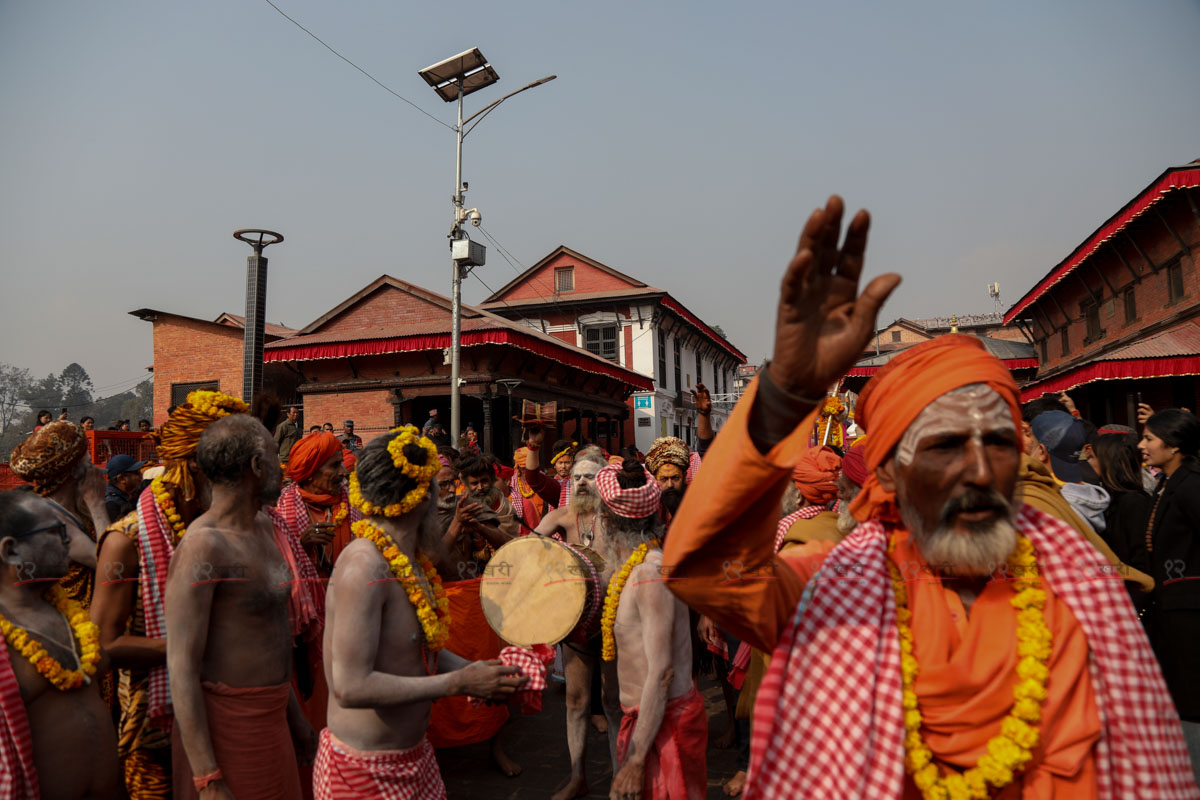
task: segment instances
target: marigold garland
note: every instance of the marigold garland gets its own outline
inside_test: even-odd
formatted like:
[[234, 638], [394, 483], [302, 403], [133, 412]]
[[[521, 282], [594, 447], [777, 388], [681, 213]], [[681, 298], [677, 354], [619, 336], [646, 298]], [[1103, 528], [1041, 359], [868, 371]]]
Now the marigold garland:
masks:
[[151, 481], [150, 490], [158, 506], [169, 523], [174, 533], [175, 543], [179, 542], [184, 534], [186, 529], [183, 519], [176, 506], [165, 484], [160, 476]]
[[96, 673], [100, 655], [97, 626], [92, 622], [87, 610], [79, 603], [71, 599], [60, 586], [55, 585], [48, 591], [48, 598], [58, 611], [66, 618], [79, 645], [80, 669], [66, 669], [46, 651], [42, 644], [30, 636], [28, 631], [15, 625], [0, 614], [0, 629], [9, 645], [34, 665], [38, 672], [58, 689], [64, 691], [80, 687]]
[[336, 508], [332, 516], [331, 522], [334, 526], [338, 526], [347, 519], [349, 512], [348, 506], [346, 501], [342, 501]]
[[1027, 538], [1020, 536], [1009, 565], [1013, 580], [1014, 597], [1009, 601], [1018, 612], [1017, 639], [1018, 663], [1013, 708], [1001, 724], [999, 733], [988, 741], [986, 752], [975, 766], [960, 774], [942, 775], [920, 733], [922, 719], [914, 686], [920, 668], [914, 654], [911, 619], [905, 583], [896, 566], [889, 562], [896, 603], [900, 647], [905, 729], [906, 769], [926, 800], [984, 800], [990, 793], [989, 785], [997, 790], [1011, 783], [1017, 773], [1027, 765], [1040, 739], [1038, 725], [1047, 694], [1048, 662], [1052, 649], [1053, 637], [1044, 620], [1045, 591], [1041, 586], [1034, 547]]
[[613, 661], [616, 657], [616, 652], [614, 628], [617, 609], [627, 580], [632, 570], [643, 562], [649, 550], [660, 545], [657, 539], [637, 546], [622, 567], [611, 579], [606, 594], [601, 622], [602, 642], [602, 657], [604, 661]]
[[[349, 502], [366, 516], [377, 516], [398, 517], [414, 509], [427, 497], [432, 480], [441, 467], [436, 447], [427, 437], [423, 437], [415, 426], [407, 425], [392, 429], [388, 433], [400, 433], [388, 443], [387, 450], [392, 457], [393, 465], [405, 475], [416, 481], [416, 486], [397, 503], [381, 506], [372, 503], [363, 497], [356, 471], [351, 473], [349, 481]], [[415, 444], [427, 452], [425, 465], [414, 464], [404, 456], [403, 449], [406, 444]]]
[[401, 583], [420, 621], [428, 649], [432, 652], [440, 651], [448, 641], [450, 624], [449, 603], [439, 575], [430, 560], [423, 554], [418, 552], [417, 556], [424, 576], [432, 590], [433, 602], [417, 577], [407, 556], [402, 553], [389, 534], [368, 520], [361, 520], [350, 526], [354, 535], [372, 542], [388, 563], [392, 573]]
[[[843, 402], [835, 394], [827, 397], [818, 415], [815, 431], [815, 440], [818, 446], [824, 445], [842, 447], [843, 441], [842, 425], [838, 422], [837, 417], [845, 412], [846, 408]], [[830, 430], [826, 440], [826, 429]]]
[[188, 394], [187, 401], [195, 410], [215, 420], [233, 414], [248, 413], [250, 409], [249, 405], [242, 400], [218, 391], [198, 390]]

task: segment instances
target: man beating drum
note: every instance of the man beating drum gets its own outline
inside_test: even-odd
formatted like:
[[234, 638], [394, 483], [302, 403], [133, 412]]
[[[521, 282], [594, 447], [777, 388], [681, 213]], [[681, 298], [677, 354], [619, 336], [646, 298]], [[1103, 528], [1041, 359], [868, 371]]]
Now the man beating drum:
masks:
[[[600, 513], [600, 500], [596, 490], [596, 476], [607, 464], [602, 450], [594, 445], [579, 450], [571, 470], [571, 494], [569, 503], [546, 514], [535, 530], [536, 535], [560, 537], [567, 545], [594, 550], [610, 564], [612, 549], [606, 538]], [[565, 641], [563, 649], [564, 674], [566, 679], [567, 735], [571, 764], [571, 776], [567, 784], [555, 794], [552, 800], [565, 800], [586, 794], [588, 790], [585, 773], [587, 733], [593, 672], [599, 655], [599, 636], [593, 636], [584, 645]], [[602, 700], [608, 724], [610, 757], [616, 771], [616, 735], [621, 719], [616, 671], [612, 663], [602, 666]], [[600, 593], [605, 590], [609, 573], [600, 574]]]

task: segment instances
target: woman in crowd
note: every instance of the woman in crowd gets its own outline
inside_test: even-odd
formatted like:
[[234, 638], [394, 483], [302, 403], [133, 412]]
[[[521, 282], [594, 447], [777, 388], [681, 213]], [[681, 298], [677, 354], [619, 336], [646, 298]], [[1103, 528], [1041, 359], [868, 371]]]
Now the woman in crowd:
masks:
[[[1106, 525], [1101, 535], [1121, 561], [1146, 573], [1150, 573], [1149, 558], [1145, 536], [1154, 499], [1145, 490], [1142, 479], [1141, 458], [1135, 434], [1109, 434], [1099, 436], [1094, 449], [1100, 483], [1110, 496], [1110, 502], [1104, 513]], [[1130, 597], [1140, 612], [1149, 599], [1144, 592], [1133, 590]]]

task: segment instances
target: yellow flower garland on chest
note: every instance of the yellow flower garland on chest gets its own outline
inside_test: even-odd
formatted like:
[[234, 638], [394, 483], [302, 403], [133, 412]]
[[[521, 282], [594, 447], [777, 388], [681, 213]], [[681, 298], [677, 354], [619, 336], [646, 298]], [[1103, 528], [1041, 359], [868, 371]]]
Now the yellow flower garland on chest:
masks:
[[659, 547], [659, 539], [641, 544], [635, 548], [620, 570], [611, 578], [606, 594], [601, 622], [602, 644], [602, 660], [613, 661], [616, 657], [616, 650], [614, 628], [616, 615], [622, 593], [631, 571], [643, 562], [650, 549]]
[[433, 601], [416, 576], [410, 561], [399, 549], [389, 534], [368, 520], [361, 520], [350, 526], [354, 535], [372, 542], [388, 563], [392, 573], [400, 582], [413, 606], [422, 627], [428, 650], [436, 652], [444, 648], [449, 638], [450, 617], [448, 600], [439, 575], [430, 560], [418, 551], [418, 559], [425, 578], [431, 588]]
[[71, 599], [61, 587], [56, 585], [49, 590], [48, 598], [58, 611], [66, 618], [79, 645], [80, 669], [67, 669], [49, 654], [41, 643], [30, 636], [28, 631], [13, 624], [0, 615], [0, 629], [8, 644], [34, 665], [37, 671], [59, 690], [65, 691], [77, 688], [90, 681], [90, 676], [96, 673], [100, 655], [97, 626], [92, 622], [87, 610], [79, 603]]
[[331, 519], [333, 525], [338, 526], [347, 519], [349, 512], [348, 506], [346, 501], [342, 501], [336, 508]]
[[901, 659], [905, 732], [906, 768], [926, 800], [985, 800], [992, 791], [1008, 785], [1027, 764], [1040, 739], [1038, 725], [1047, 695], [1048, 661], [1052, 651], [1053, 637], [1044, 619], [1045, 591], [1041, 586], [1034, 547], [1027, 538], [1021, 535], [1009, 565], [1014, 593], [1010, 602], [1017, 611], [1017, 678], [1012, 709], [1000, 726], [1000, 732], [986, 743], [987, 753], [980, 758], [977, 765], [960, 774], [942, 775], [920, 733], [922, 719], [914, 685], [920, 668], [913, 651], [912, 620], [905, 582], [894, 563], [888, 561], [895, 595]]
[[186, 529], [182, 517], [174, 503], [169, 491], [160, 476], [151, 481], [150, 490], [158, 506], [171, 526], [173, 531], [176, 544], [180, 541]]

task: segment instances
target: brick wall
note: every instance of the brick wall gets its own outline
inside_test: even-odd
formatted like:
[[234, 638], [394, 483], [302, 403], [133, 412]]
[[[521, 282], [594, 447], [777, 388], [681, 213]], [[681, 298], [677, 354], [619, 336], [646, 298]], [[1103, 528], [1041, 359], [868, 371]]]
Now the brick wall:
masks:
[[448, 319], [450, 313], [447, 309], [391, 285], [384, 285], [368, 296], [319, 328], [322, 332], [363, 328], [365, 326], [402, 323], [442, 322]]
[[632, 285], [628, 282], [565, 254], [561, 254], [503, 296], [504, 300], [547, 298], [555, 294], [555, 268], [574, 267], [574, 286], [570, 292], [562, 292], [559, 296], [567, 298], [574, 294], [630, 289]]
[[243, 330], [236, 328], [161, 313], [153, 325], [154, 374], [154, 414], [153, 425], [157, 427], [166, 421], [171, 403], [172, 384], [217, 380], [221, 391], [240, 397], [242, 392], [242, 358]]
[[355, 422], [355, 433], [363, 439], [364, 444], [393, 427], [395, 406], [389, 401], [390, 394], [387, 389], [362, 391], [321, 393], [309, 392], [304, 395], [304, 428], [332, 421], [336, 433], [340, 434], [344, 420], [351, 419]]
[[[1176, 191], [1105, 244], [1064, 279], [1050, 288], [1025, 314], [1037, 320], [1040, 325], [1033, 325], [1040, 359], [1044, 338], [1046, 356], [1039, 373], [1074, 362], [1087, 360], [1136, 339], [1139, 332], [1151, 328], [1200, 302], [1200, 265], [1194, 248], [1200, 244], [1200, 227], [1182, 191]], [[1184, 298], [1169, 304], [1166, 264], [1177, 260], [1182, 268]], [[1087, 323], [1082, 308], [1093, 300], [1091, 292], [1099, 296], [1100, 337], [1089, 341]], [[1132, 287], [1136, 303], [1136, 318], [1126, 321], [1123, 292]], [[1164, 218], [1192, 251], [1188, 253], [1164, 224]], [[1062, 349], [1061, 329], [1065, 324], [1069, 341], [1066, 353]], [[1146, 257], [1159, 269], [1155, 272]]]

